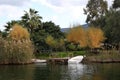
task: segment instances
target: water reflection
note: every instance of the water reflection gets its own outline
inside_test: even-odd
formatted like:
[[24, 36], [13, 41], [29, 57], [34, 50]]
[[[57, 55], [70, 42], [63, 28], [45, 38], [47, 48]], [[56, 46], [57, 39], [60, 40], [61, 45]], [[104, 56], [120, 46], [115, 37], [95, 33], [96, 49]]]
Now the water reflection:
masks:
[[71, 80], [75, 80], [79, 79], [80, 80], [82, 75], [83, 75], [83, 73], [85, 65], [81, 64], [68, 64], [68, 72], [71, 79]]
[[35, 65], [0, 65], [0, 80], [33, 80], [33, 73], [34, 69], [33, 66]]
[[100, 64], [94, 63], [96, 64], [87, 64], [85, 68], [84, 66], [84, 73], [81, 79], [82, 80], [120, 80], [120, 76], [119, 78], [120, 74], [120, 67], [119, 69], [120, 64], [118, 63], [112, 63], [114, 64], [111, 63], [107, 64], [109, 63], [105, 64]]
[[120, 80], [120, 65], [119, 63], [109, 64], [76, 64], [60, 65], [51, 65], [47, 64], [43, 63], [45, 64], [39, 64], [23, 65], [0, 65], [0, 80]]

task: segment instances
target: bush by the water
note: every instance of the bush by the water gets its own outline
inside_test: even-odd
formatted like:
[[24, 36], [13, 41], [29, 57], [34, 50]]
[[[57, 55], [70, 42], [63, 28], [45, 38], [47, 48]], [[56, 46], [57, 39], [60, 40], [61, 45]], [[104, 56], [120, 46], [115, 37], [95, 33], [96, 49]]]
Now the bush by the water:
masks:
[[[33, 50], [34, 52], [33, 47], [32, 42], [31, 42], [29, 37], [27, 36], [26, 38], [25, 32], [28, 36], [29, 33], [25, 29], [20, 27], [21, 26], [17, 26], [13, 27], [13, 30], [9, 33], [10, 35], [10, 38], [9, 35], [7, 39], [2, 39], [4, 38], [0, 37], [0, 64], [24, 64], [33, 62], [31, 60], [33, 56]], [[21, 38], [21, 35], [19, 31], [18, 30], [17, 32], [18, 28], [22, 30], [20, 31], [23, 31], [24, 35], [22, 34], [23, 35]], [[15, 32], [16, 33], [12, 34], [11, 33]]]
[[21, 41], [23, 42], [19, 41], [15, 42], [17, 41], [11, 41], [13, 40], [9, 41], [5, 40], [1, 38], [0, 39], [0, 64], [20, 64], [31, 63], [31, 60], [33, 56], [33, 47], [31, 41], [25, 40], [27, 41]]

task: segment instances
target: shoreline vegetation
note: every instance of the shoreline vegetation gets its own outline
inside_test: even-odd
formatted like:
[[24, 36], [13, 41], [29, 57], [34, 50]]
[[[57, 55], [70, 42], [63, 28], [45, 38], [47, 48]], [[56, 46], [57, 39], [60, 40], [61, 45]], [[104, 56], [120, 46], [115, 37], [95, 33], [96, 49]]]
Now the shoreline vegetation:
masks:
[[[46, 55], [42, 55], [41, 53], [41, 55], [37, 55], [37, 58], [42, 59], [46, 59], [46, 60], [58, 58], [59, 59], [70, 58], [75, 56], [79, 56], [80, 55], [85, 56], [82, 61], [81, 63], [120, 63], [120, 56], [119, 51], [113, 50], [107, 50], [105, 51], [100, 51], [100, 52], [96, 54], [97, 53], [92, 53], [84, 51], [78, 51], [64, 52], [57, 52], [52, 54], [52, 57], [51, 55], [47, 55], [46, 53]], [[62, 64], [61, 62], [60, 64]]]
[[[0, 64], [25, 64], [32, 63], [31, 59], [33, 58], [33, 51], [34, 51], [32, 42], [30, 40], [29, 34], [27, 30], [19, 25], [14, 25], [12, 30], [10, 32], [7, 38], [0, 37]], [[23, 33], [24, 33], [24, 35], [20, 34]]]
[[109, 10], [108, 7], [107, 2], [103, 0], [90, 0], [84, 9], [84, 14], [88, 15], [87, 16], [86, 21], [86, 25], [87, 23], [88, 27], [81, 26], [81, 24], [75, 24], [68, 26], [71, 28], [66, 32], [62, 32], [60, 26], [51, 21], [42, 22], [42, 16], [39, 15], [38, 11], [35, 10], [30, 8], [29, 11], [25, 11], [24, 15], [22, 16], [21, 16], [20, 20], [12, 20], [6, 23], [4, 31], [0, 31], [0, 64], [25, 64], [32, 63], [32, 59], [36, 58], [41, 59], [49, 59], [71, 57], [82, 55], [85, 56], [82, 62], [87, 63], [92, 62], [97, 63], [109, 63], [120, 62], [120, 26], [119, 28], [120, 24], [119, 25], [120, 19], [120, 9], [119, 11], [120, 5], [118, 5], [120, 2], [117, 2], [117, 0], [114, 0], [113, 4], [112, 5]]
[[92, 53], [92, 55], [89, 55], [84, 58], [82, 62], [83, 63], [120, 63], [120, 52], [117, 50], [107, 50], [105, 51], [106, 50], [99, 52], [101, 53], [95, 54]]

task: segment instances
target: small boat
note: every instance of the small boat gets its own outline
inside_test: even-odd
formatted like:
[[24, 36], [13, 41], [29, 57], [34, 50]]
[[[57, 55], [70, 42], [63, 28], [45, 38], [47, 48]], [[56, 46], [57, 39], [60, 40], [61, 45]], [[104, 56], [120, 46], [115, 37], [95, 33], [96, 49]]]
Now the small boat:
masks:
[[68, 60], [68, 64], [72, 64], [70, 63], [75, 64], [73, 63], [77, 64], [81, 62], [83, 58], [83, 56], [78, 56], [71, 58]]
[[46, 63], [48, 61], [46, 60], [36, 59], [32, 59], [32, 62], [37, 63]]

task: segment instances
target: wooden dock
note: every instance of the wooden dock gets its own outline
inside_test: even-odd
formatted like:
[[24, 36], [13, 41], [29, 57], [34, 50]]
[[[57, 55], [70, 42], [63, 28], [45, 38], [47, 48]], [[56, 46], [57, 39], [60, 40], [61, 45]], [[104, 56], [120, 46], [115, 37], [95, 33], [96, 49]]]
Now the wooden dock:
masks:
[[48, 59], [48, 63], [57, 64], [68, 64], [68, 59], [70, 58], [50, 58], [52, 59]]

